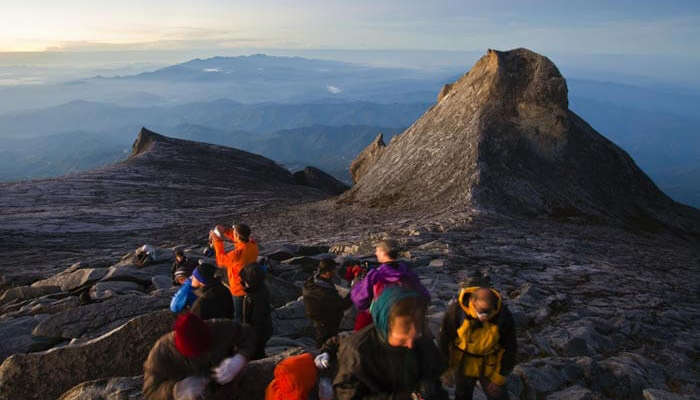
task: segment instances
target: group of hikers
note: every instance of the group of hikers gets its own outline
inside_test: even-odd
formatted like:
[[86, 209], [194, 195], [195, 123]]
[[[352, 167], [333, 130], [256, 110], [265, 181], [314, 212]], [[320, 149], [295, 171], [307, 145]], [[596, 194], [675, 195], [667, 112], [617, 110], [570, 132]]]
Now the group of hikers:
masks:
[[[347, 265], [343, 272], [351, 287], [348, 295], [342, 297], [336, 286], [338, 265], [333, 258], [322, 259], [315, 273], [303, 285], [302, 293], [306, 314], [311, 321], [318, 350], [290, 356], [276, 364], [274, 375], [265, 392], [265, 400], [350, 399], [440, 400], [450, 398], [442, 383], [448, 380], [455, 384], [455, 399], [471, 399], [478, 382], [488, 399], [507, 399], [506, 378], [515, 365], [517, 345], [514, 321], [499, 292], [483, 281], [462, 287], [445, 312], [437, 339], [428, 328], [426, 316], [431, 295], [408, 265], [400, 261], [397, 244], [389, 239], [376, 243], [375, 254], [380, 265], [371, 269], [357, 264]], [[273, 332], [269, 291], [265, 282], [267, 267], [257, 263], [259, 252], [248, 225], [239, 224], [229, 228], [218, 225], [208, 236], [216, 258], [216, 265], [189, 260], [183, 252], [177, 252], [172, 272], [173, 284], [181, 286], [171, 302], [171, 310], [178, 313], [173, 331], [161, 337], [153, 347], [144, 365], [144, 394], [146, 399], [231, 399], [241, 387], [237, 377], [250, 361], [265, 357], [265, 346]], [[348, 309], [354, 306], [357, 310], [353, 332], [340, 332], [340, 325]], [[216, 276], [217, 270], [226, 270], [228, 289]], [[233, 251], [225, 251], [224, 240], [233, 242]]]

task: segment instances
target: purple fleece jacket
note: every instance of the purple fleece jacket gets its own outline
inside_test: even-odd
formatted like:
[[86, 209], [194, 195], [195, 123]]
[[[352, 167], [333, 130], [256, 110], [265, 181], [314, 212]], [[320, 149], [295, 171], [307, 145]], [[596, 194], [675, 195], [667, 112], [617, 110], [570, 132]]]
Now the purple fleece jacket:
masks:
[[375, 295], [379, 295], [384, 287], [394, 285], [404, 285], [413, 289], [430, 299], [430, 295], [427, 289], [423, 286], [415, 273], [404, 263], [393, 262], [391, 263], [384, 263], [377, 268], [370, 271], [365, 278], [355, 284], [352, 289], [351, 294], [351, 299], [359, 311], [368, 310]]

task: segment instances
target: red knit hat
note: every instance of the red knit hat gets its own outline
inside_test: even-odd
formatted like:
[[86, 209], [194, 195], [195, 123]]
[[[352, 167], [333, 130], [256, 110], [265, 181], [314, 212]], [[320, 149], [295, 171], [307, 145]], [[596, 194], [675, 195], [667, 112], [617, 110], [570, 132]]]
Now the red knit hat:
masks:
[[186, 357], [195, 357], [205, 352], [209, 349], [211, 342], [211, 334], [210, 329], [201, 318], [192, 313], [187, 312], [179, 315], [175, 322], [174, 327], [175, 345], [178, 351]]

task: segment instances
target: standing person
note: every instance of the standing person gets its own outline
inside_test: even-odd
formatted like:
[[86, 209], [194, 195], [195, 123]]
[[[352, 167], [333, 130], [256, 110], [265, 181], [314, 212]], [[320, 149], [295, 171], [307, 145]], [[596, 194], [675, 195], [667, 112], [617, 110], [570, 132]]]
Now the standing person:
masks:
[[253, 263], [245, 266], [240, 273], [240, 279], [245, 291], [242, 308], [242, 322], [251, 325], [254, 329], [256, 333], [256, 350], [253, 359], [258, 359], [265, 358], [265, 346], [267, 342], [272, 335], [273, 329], [271, 315], [271, 304], [269, 291], [265, 282], [265, 271], [258, 263]]
[[423, 330], [426, 307], [425, 296], [408, 288], [396, 286], [386, 288], [373, 303], [371, 307], [371, 315], [374, 323], [364, 328], [341, 342], [338, 358], [339, 368], [333, 383], [336, 398], [340, 400], [381, 399], [409, 400], [414, 399], [437, 400], [446, 400], [448, 397], [440, 382], [440, 377], [446, 366], [438, 348], [430, 337], [423, 335]]
[[394, 241], [388, 240], [382, 240], [376, 245], [375, 252], [376, 259], [382, 264], [377, 268], [373, 269], [366, 274], [365, 278], [355, 284], [351, 291], [351, 297], [353, 302], [358, 310], [355, 326], [356, 331], [371, 323], [371, 318], [368, 311], [373, 299], [377, 297], [383, 291], [385, 287], [397, 285], [411, 288], [429, 300], [430, 295], [427, 289], [423, 286], [415, 273], [404, 263], [397, 261], [399, 251], [398, 246]]
[[500, 400], [508, 398], [507, 392], [503, 387], [506, 381], [506, 377], [512, 370], [515, 365], [517, 350], [517, 344], [515, 326], [512, 315], [502, 301], [500, 293], [493, 288], [477, 286], [461, 289], [456, 301], [449, 306], [443, 321], [439, 339], [441, 351], [449, 360], [450, 369], [454, 369], [456, 385], [456, 400], [471, 400], [477, 381], [479, 380], [488, 400]]
[[327, 258], [320, 261], [317, 273], [306, 281], [302, 291], [303, 299], [307, 316], [314, 323], [316, 344], [320, 347], [330, 338], [337, 335], [345, 310], [351, 306], [352, 302], [349, 296], [341, 297], [337, 291], [332, 281], [333, 277], [335, 276], [337, 264], [332, 258]]
[[174, 286], [182, 285], [187, 278], [191, 275], [193, 270], [197, 267], [197, 260], [187, 258], [182, 250], [175, 250], [175, 259], [172, 265], [171, 270], [171, 274], [173, 281]]
[[233, 319], [234, 314], [233, 305], [233, 300], [228, 289], [215, 277], [216, 267], [207, 263], [203, 263], [196, 268], [193, 272], [192, 279], [192, 286], [195, 290], [195, 295], [198, 296], [191, 309], [192, 313], [204, 320], [215, 318]]
[[174, 331], [164, 335], [155, 343], [144, 364], [144, 377], [143, 392], [145, 400], [185, 400], [203, 398], [207, 393], [216, 398], [230, 398], [235, 385], [229, 385], [245, 366], [255, 350], [255, 337], [252, 328], [230, 320], [216, 320], [204, 321], [190, 312], [179, 316], [174, 327]]
[[[240, 281], [240, 272], [245, 265], [256, 262], [259, 252], [257, 243], [250, 237], [251, 233], [251, 229], [245, 224], [235, 224], [232, 229], [227, 229], [221, 225], [217, 225], [216, 229], [210, 232], [210, 240], [215, 251], [217, 264], [221, 269], [226, 267], [229, 287], [234, 303], [234, 319], [240, 322], [242, 319], [242, 304], [245, 291]], [[224, 248], [224, 238], [230, 239], [234, 245], [234, 249], [227, 253]]]

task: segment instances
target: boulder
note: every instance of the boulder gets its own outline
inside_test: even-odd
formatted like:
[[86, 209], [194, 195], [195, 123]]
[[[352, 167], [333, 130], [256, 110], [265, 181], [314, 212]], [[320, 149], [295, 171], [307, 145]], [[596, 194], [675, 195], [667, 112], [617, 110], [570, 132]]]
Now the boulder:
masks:
[[90, 297], [94, 300], [103, 300], [112, 297], [116, 295], [133, 293], [135, 292], [139, 293], [144, 291], [144, 287], [138, 283], [127, 281], [108, 281], [104, 282], [99, 282], [90, 288], [89, 293]]
[[591, 390], [586, 388], [579, 385], [575, 385], [563, 390], [559, 391], [551, 394], [546, 397], [547, 400], [594, 400], [595, 398], [594, 394]]
[[25, 300], [43, 296], [49, 294], [55, 293], [60, 291], [61, 287], [52, 285], [50, 286], [22, 286], [11, 288], [5, 291], [1, 297], [0, 295], [0, 306], [15, 300]]
[[371, 168], [383, 154], [387, 148], [384, 142], [382, 133], [379, 133], [372, 143], [371, 143], [353, 160], [350, 166], [350, 173], [352, 177], [353, 183], [357, 183]]
[[298, 298], [301, 294], [300, 288], [285, 280], [279, 278], [269, 273], [266, 277], [266, 283], [268, 287], [270, 295], [270, 299], [272, 307], [275, 308], [282, 306]]
[[167, 289], [172, 287], [173, 286], [171, 277], [167, 275], [156, 275], [151, 278], [151, 282], [153, 287], [155, 290], [162, 289]]
[[18, 399], [37, 400], [56, 398], [72, 387], [80, 383], [97, 379], [126, 375], [130, 376], [142, 373], [143, 364], [152, 346], [159, 337], [170, 331], [174, 320], [173, 314], [168, 310], [162, 310], [134, 318], [123, 325], [99, 337], [78, 345], [61, 347], [37, 353], [11, 355], [0, 366], [0, 400], [14, 400]]
[[99, 280], [107, 274], [107, 269], [101, 268], [88, 268], [72, 270], [68, 270], [60, 273], [52, 277], [32, 283], [31, 287], [59, 286], [62, 291], [70, 291], [84, 286], [88, 284]]
[[153, 274], [143, 270], [128, 266], [120, 267], [112, 266], [107, 270], [106, 274], [102, 277], [101, 281], [126, 281], [135, 282], [144, 285], [150, 284]]
[[644, 399], [647, 400], [687, 400], [692, 397], [689, 397], [666, 391], [657, 389], [645, 389], [642, 393]]
[[120, 296], [98, 303], [90, 304], [55, 314], [45, 319], [34, 329], [33, 334], [40, 337], [69, 339], [81, 337], [85, 335], [91, 336], [103, 333], [108, 330], [113, 328], [112, 324], [152, 311], [168, 307], [170, 300], [167, 296], [129, 295]]
[[60, 397], [59, 400], [130, 400], [143, 399], [142, 390], [143, 380], [143, 376], [106, 378], [94, 380], [82, 383], [69, 390]]
[[303, 301], [299, 299], [288, 303], [282, 307], [272, 311], [273, 329], [274, 336], [286, 336], [296, 338], [310, 334], [312, 326], [310, 321], [306, 316]]
[[666, 387], [666, 376], [662, 367], [658, 364], [638, 354], [632, 353], [621, 353], [620, 355], [603, 360], [599, 364], [604, 371], [614, 377], [615, 384], [603, 389], [603, 393], [612, 398], [641, 398], [643, 389], [650, 388], [662, 388]]
[[26, 316], [17, 318], [7, 319], [0, 321], [0, 337], [2, 341], [0, 345], [0, 361], [3, 360], [13, 354], [28, 352], [34, 343], [32, 335], [32, 331], [41, 321], [47, 317], [46, 315], [39, 315], [35, 316]]

